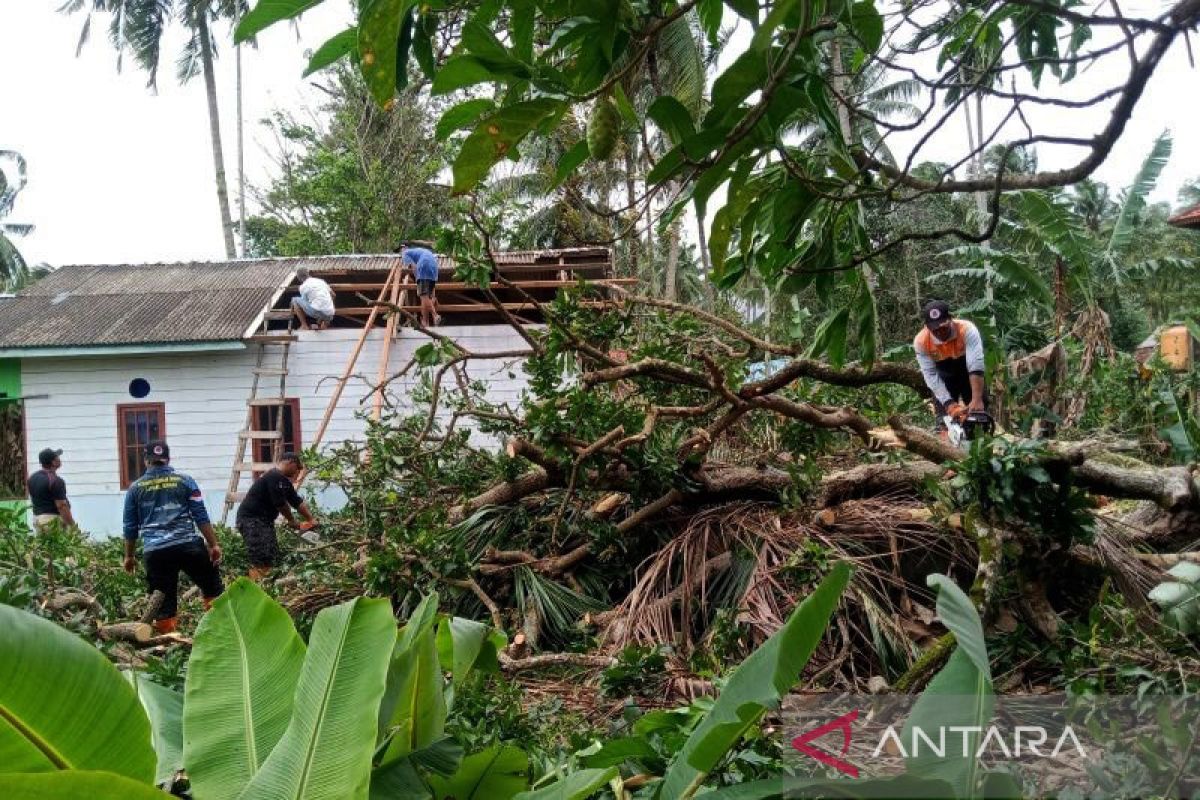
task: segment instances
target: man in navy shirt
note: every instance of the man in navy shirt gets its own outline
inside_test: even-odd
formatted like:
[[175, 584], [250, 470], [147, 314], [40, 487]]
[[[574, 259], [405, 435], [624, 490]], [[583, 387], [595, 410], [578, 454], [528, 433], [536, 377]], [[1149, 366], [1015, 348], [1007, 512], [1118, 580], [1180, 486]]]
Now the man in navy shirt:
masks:
[[201, 591], [206, 609], [224, 591], [218, 567], [222, 554], [204, 504], [200, 488], [190, 476], [177, 472], [169, 466], [170, 454], [166, 441], [152, 441], [144, 449], [147, 471], [127, 489], [124, 507], [125, 571], [131, 574], [136, 570], [135, 543], [141, 537], [149, 592], [161, 591], [165, 598], [155, 617], [154, 627], [160, 634], [175, 630], [178, 598], [178, 573], [183, 570]]
[[439, 276], [437, 256], [427, 248], [405, 245], [402, 250], [402, 265], [413, 271], [420, 299], [422, 323], [426, 328], [442, 324], [442, 318], [438, 311], [436, 296], [436, 284]]

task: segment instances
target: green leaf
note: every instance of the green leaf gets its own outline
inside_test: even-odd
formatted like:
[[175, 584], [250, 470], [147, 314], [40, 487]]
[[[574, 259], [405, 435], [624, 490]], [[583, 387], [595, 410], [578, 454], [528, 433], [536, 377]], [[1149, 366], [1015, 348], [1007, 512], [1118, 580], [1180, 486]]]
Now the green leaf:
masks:
[[242, 43], [268, 27], [278, 22], [296, 17], [319, 4], [324, 0], [260, 0], [241, 20], [235, 32], [234, 43]]
[[538, 98], [506, 106], [482, 121], [465, 141], [453, 165], [454, 193], [459, 194], [471, 190], [486, 177], [494, 164], [508, 155], [518, 143], [545, 119], [560, 112], [566, 106], [562, 101], [550, 98]]
[[414, 16], [411, 10], [404, 14], [396, 46], [395, 91], [402, 91], [407, 87], [409, 78], [408, 73], [408, 62], [412, 41]]
[[196, 632], [185, 684], [183, 721], [184, 739], [184, 761], [196, 796], [218, 800], [237, 797], [260, 768], [283, 734], [292, 715], [293, 698], [306, 650], [287, 612], [252, 581], [242, 577], [229, 586], [202, 619]]
[[448, 617], [439, 624], [436, 637], [437, 650], [442, 670], [451, 673], [453, 686], [460, 686], [467, 678], [474, 666], [487, 640], [490, 630], [490, 626], [476, 621], [457, 617]]
[[446, 94], [468, 86], [497, 80], [499, 76], [492, 68], [473, 56], [459, 55], [451, 58], [438, 70], [432, 81], [431, 93], [435, 95]]
[[744, 52], [720, 75], [714, 81], [711, 94], [711, 110], [705, 120], [706, 127], [712, 127], [715, 122], [736, 111], [744, 99], [767, 83], [767, 61], [762, 52], [751, 49]]
[[317, 615], [295, 695], [294, 713], [286, 731], [241, 796], [248, 800], [260, 798], [292, 798], [310, 800], [367, 798], [380, 701], [384, 692], [391, 644], [396, 638], [395, 623], [388, 600], [361, 597], [322, 611]]
[[450, 108], [443, 113], [435, 128], [435, 135], [438, 140], [443, 141], [449, 137], [454, 131], [471, 126], [475, 123], [484, 115], [495, 110], [495, 104], [492, 100], [479, 98], [465, 101]]
[[637, 736], [632, 736], [607, 740], [598, 751], [589, 755], [582, 757], [582, 761], [585, 766], [591, 768], [604, 768], [612, 766], [619, 766], [629, 760], [653, 760], [659, 757], [657, 752], [644, 737]]
[[438, 798], [453, 798], [461, 800], [510, 800], [527, 788], [528, 758], [522, 750], [507, 745], [497, 744], [488, 749], [465, 758], [459, 770], [451, 778], [431, 777], [430, 782]]
[[386, 692], [379, 709], [381, 719], [386, 719], [385, 732], [391, 732], [392, 738], [384, 757], [384, 761], [391, 761], [428, 746], [442, 738], [447, 714], [442, 675], [433, 627], [436, 615], [438, 596], [435, 592], [424, 599], [397, 637], [394, 651], [390, 657]]
[[717, 45], [719, 38], [724, 7], [722, 0], [700, 0], [696, 5], [697, 15], [710, 44]]
[[322, 69], [331, 65], [357, 49], [358, 35], [357, 28], [352, 27], [332, 37], [319, 47], [312, 55], [302, 77], [306, 77]]
[[557, 782], [537, 790], [521, 792], [513, 800], [585, 800], [608, 783], [619, 774], [615, 766], [607, 769], [584, 769], [569, 774]]
[[384, 105], [394, 97], [398, 81], [399, 70], [407, 70], [407, 63], [399, 63], [397, 46], [402, 29], [414, 0], [374, 0], [361, 11], [358, 30], [359, 66], [368, 87], [377, 104]]
[[0, 797], [16, 800], [75, 800], [82, 798], [89, 800], [171, 800], [172, 796], [152, 786], [112, 772], [94, 771], [62, 771], [52, 772], [0, 774]]
[[[934, 743], [939, 740], [939, 731], [953, 727], [972, 727], [979, 731], [985, 729], [991, 720], [994, 704], [989, 662], [981, 622], [970, 599], [947, 576], [936, 574], [928, 576], [928, 585], [939, 590], [937, 602], [938, 618], [955, 636], [958, 645], [945, 666], [933, 679], [917, 701], [908, 717], [900, 740], [912, 743], [914, 728], [922, 729]], [[917, 777], [945, 780], [953, 786], [958, 797], [975, 797], [981, 768], [974, 755], [980, 738], [977, 732], [964, 749], [961, 737], [948, 737], [944, 756], [939, 756], [926, 747], [918, 755], [910, 752], [905, 760], [908, 772]]]
[[495, 35], [488, 26], [476, 20], [470, 20], [463, 26], [462, 35], [462, 43], [471, 54], [476, 56], [485, 62], [497, 61], [502, 63], [514, 60], [506, 48]]
[[808, 598], [795, 609], [783, 627], [747, 658], [732, 674], [712, 709], [697, 726], [672, 762], [664, 778], [659, 797], [686, 800], [694, 795], [707, 776], [749, 729], [756, 724], [768, 708], [777, 707], [782, 696], [795, 684], [821, 638], [850, 576], [850, 567], [844, 563], [838, 563]]
[[883, 19], [875, 5], [874, 0], [860, 0], [852, 5], [851, 20], [852, 27], [863, 47], [869, 53], [874, 53], [878, 50], [882, 43], [884, 31]]
[[627, 95], [619, 82], [612, 86], [612, 97], [621, 115], [630, 127], [640, 127], [640, 121], [637, 113]]
[[150, 721], [153, 747], [158, 759], [154, 783], [160, 785], [171, 781], [176, 773], [183, 768], [183, 741], [182, 720], [184, 696], [182, 692], [176, 691], [156, 683], [143, 673], [130, 672], [125, 674], [133, 685]]
[[561, 157], [558, 163], [554, 177], [550, 186], [550, 191], [557, 189], [590, 155], [589, 145], [586, 138], [580, 140]]
[[647, 114], [666, 135], [673, 144], [678, 144], [695, 133], [695, 124], [689, 111], [680, 101], [670, 95], [664, 95], [657, 98], [647, 109]]
[[808, 357], [813, 358], [827, 352], [831, 364], [836, 367], [840, 367], [844, 363], [850, 307], [847, 306], [827, 316], [815, 333], [813, 342], [808, 352]]
[[445, 737], [427, 747], [381, 765], [373, 770], [371, 776], [370, 795], [373, 800], [430, 800], [430, 791], [421, 775], [421, 770], [443, 776], [452, 776], [458, 771], [463, 759], [463, 749], [452, 738]]
[[[103, 770], [148, 783], [154, 777], [156, 757], [151, 747], [150, 723], [132, 687], [100, 651], [55, 623], [0, 603], [0, 769], [7, 772], [36, 772], [58, 770]], [[17, 798], [21, 794], [0, 794]]]

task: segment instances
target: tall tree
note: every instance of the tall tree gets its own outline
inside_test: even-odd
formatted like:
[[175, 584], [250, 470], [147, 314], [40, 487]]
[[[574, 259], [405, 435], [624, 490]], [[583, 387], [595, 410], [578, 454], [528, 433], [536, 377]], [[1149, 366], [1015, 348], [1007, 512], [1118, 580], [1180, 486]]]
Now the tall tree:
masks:
[[172, 22], [182, 26], [188, 32], [188, 38], [177, 60], [176, 77], [182, 85], [200, 74], [204, 80], [217, 196], [226, 258], [233, 259], [237, 255], [226, 177], [214, 63], [217, 53], [211, 25], [221, 19], [232, 20], [249, 6], [244, 0], [70, 0], [60, 9], [65, 13], [86, 12], [77, 48], [77, 55], [89, 39], [93, 15], [99, 13], [109, 14], [109, 41], [118, 52], [117, 69], [121, 69], [125, 52], [131, 52], [139, 66], [148, 73], [148, 88], [156, 88], [164, 37]]
[[445, 163], [442, 146], [432, 133], [432, 108], [416, 87], [409, 87], [388, 112], [373, 103], [360, 76], [348, 67], [339, 67], [321, 86], [328, 99], [320, 108], [310, 110], [303, 118], [278, 111], [266, 124], [274, 139], [275, 172], [268, 185], [254, 192], [260, 213], [247, 219], [247, 253], [255, 255], [311, 255], [323, 253], [391, 252], [402, 239], [433, 239], [449, 217], [449, 190], [437, 182]]
[[26, 162], [22, 155], [16, 151], [0, 150], [0, 281], [10, 290], [21, 283], [29, 271], [25, 260], [10, 237], [24, 236], [32, 230], [32, 225], [2, 221], [12, 210], [16, 197], [26, 184]]

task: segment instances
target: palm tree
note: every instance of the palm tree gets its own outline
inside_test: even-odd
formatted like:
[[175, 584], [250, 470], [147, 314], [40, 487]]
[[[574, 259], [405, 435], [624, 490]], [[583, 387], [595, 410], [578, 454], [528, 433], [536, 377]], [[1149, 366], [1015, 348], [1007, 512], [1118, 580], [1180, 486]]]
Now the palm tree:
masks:
[[173, 20], [183, 26], [190, 35], [177, 61], [177, 79], [182, 85], [201, 73], [204, 78], [217, 193], [226, 257], [236, 258], [232, 219], [224, 163], [214, 65], [216, 50], [210, 24], [221, 19], [232, 19], [247, 9], [247, 0], [69, 0], [60, 10], [67, 14], [87, 10], [77, 49], [77, 55], [89, 38], [93, 13], [109, 13], [109, 40], [118, 53], [117, 67], [120, 72], [125, 51], [131, 52], [139, 66], [149, 74], [148, 86], [152, 89], [156, 87], [163, 37]]
[[26, 184], [26, 161], [20, 154], [14, 151], [0, 150], [0, 281], [9, 292], [30, 273], [27, 264], [10, 237], [23, 236], [32, 231], [34, 226], [1, 221], [11, 212], [16, 196]]
[[1102, 224], [1107, 222], [1116, 210], [1117, 206], [1110, 197], [1110, 191], [1107, 184], [1089, 179], [1085, 179], [1073, 187], [1073, 194], [1071, 198], [1073, 210], [1083, 218], [1086, 227], [1094, 234], [1099, 234]]

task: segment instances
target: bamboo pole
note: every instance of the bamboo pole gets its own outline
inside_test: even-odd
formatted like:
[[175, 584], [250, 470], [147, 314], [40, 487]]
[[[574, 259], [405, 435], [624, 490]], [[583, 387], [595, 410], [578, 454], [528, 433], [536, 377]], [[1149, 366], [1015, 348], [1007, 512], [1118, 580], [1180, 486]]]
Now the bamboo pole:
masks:
[[[314, 448], [319, 446], [327, 429], [345, 386], [353, 372], [354, 367], [382, 305], [375, 305], [365, 323], [362, 333], [349, 357], [348, 362], [335, 388], [320, 424], [310, 446]], [[380, 303], [384, 302], [390, 287], [394, 282], [398, 282], [397, 268], [393, 268], [390, 272], [378, 299]], [[295, 484], [298, 488], [307, 476], [306, 468], [297, 477]]]
[[[377, 422], [381, 417], [384, 394], [383, 384], [387, 376], [391, 345], [396, 332], [399, 315], [399, 311], [393, 310], [388, 319], [386, 329], [386, 336], [383, 344], [376, 384], [379, 388], [375, 391], [372, 419]], [[400, 280], [395, 280], [391, 288], [391, 303], [393, 307], [399, 307]]]

